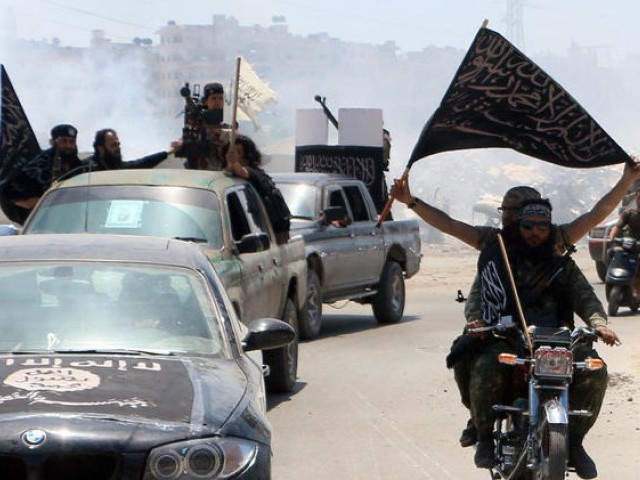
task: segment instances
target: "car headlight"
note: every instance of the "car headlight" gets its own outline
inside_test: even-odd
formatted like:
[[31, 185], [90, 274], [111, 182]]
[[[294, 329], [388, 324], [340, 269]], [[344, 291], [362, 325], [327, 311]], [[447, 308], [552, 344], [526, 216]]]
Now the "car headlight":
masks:
[[555, 376], [563, 376], [561, 377], [571, 376], [573, 372], [573, 356], [571, 351], [564, 348], [559, 348], [539, 347], [535, 353], [535, 364], [534, 371], [536, 375]]
[[155, 448], [151, 452], [147, 460], [144, 480], [174, 480], [189, 479], [208, 480], [229, 478], [251, 465], [255, 460], [258, 448], [257, 444], [247, 440], [236, 438], [219, 438], [200, 439], [174, 443]]

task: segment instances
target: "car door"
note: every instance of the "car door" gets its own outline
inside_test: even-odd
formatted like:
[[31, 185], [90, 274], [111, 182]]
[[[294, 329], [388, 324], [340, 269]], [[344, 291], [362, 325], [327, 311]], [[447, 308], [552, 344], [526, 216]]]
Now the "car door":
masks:
[[352, 272], [358, 272], [357, 279], [363, 284], [372, 284], [378, 281], [384, 261], [384, 239], [381, 228], [376, 227], [377, 218], [373, 217], [372, 209], [365, 196], [360, 184], [344, 184], [343, 189], [353, 218], [350, 228], [354, 245]]
[[[358, 284], [357, 277], [358, 273], [354, 270], [356, 263], [353, 253], [353, 233], [350, 225], [342, 227], [327, 225], [324, 234], [323, 250], [319, 253], [323, 256], [324, 278], [323, 284], [326, 291], [334, 291], [346, 288]], [[340, 185], [330, 184], [325, 187], [324, 193], [323, 208], [340, 206], [344, 208], [351, 220], [351, 214], [347, 200]]]
[[252, 229], [249, 220], [246, 207], [247, 203], [246, 195], [241, 187], [237, 187], [225, 192], [225, 208], [227, 208], [230, 225], [231, 238], [234, 250], [233, 255], [238, 261], [240, 265], [244, 303], [240, 306], [242, 319], [244, 323], [259, 317], [259, 312], [265, 309], [264, 300], [261, 294], [265, 285], [264, 265], [266, 261], [266, 252], [239, 253], [237, 246], [244, 236], [252, 234]]
[[238, 253], [238, 257], [241, 261], [243, 282], [246, 293], [245, 298], [249, 300], [243, 307], [243, 321], [263, 317], [279, 317], [282, 301], [282, 293], [284, 289], [281, 284], [283, 276], [281, 251], [275, 240], [267, 218], [266, 213], [255, 189], [246, 184], [235, 188], [227, 193], [227, 206], [229, 213], [233, 242], [237, 243], [246, 235], [266, 234], [270, 240], [269, 248], [262, 251], [247, 253]]

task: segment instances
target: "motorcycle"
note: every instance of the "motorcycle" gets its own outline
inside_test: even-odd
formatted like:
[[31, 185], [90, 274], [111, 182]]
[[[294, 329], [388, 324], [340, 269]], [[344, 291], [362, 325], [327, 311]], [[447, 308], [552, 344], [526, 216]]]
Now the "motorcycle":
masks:
[[615, 316], [620, 306], [628, 306], [633, 312], [637, 311], [640, 305], [640, 299], [635, 295], [634, 288], [635, 279], [638, 267], [638, 259], [640, 252], [640, 243], [631, 237], [613, 238], [613, 244], [609, 252], [610, 260], [605, 277], [605, 291], [608, 304], [608, 316]]
[[[580, 363], [573, 360], [572, 347], [580, 342], [593, 343], [598, 337], [594, 331], [583, 327], [570, 331], [567, 327], [559, 328], [529, 327], [533, 353], [532, 357], [503, 353], [498, 356], [501, 363], [520, 367], [526, 391], [510, 405], [493, 405], [496, 416], [493, 430], [495, 466], [490, 472], [492, 480], [563, 480], [570, 470], [568, 466], [568, 420], [570, 415], [590, 416], [590, 412], [569, 410], [569, 388], [574, 371], [601, 369], [604, 365], [603, 360], [588, 358]], [[487, 327], [504, 332], [505, 326]]]

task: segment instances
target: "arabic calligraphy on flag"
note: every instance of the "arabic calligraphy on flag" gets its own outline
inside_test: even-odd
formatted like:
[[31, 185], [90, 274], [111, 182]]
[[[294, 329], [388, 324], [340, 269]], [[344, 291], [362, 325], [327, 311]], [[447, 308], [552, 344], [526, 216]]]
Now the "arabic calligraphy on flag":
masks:
[[249, 63], [243, 58], [241, 58], [238, 83], [238, 110], [246, 116], [246, 118], [238, 117], [241, 119], [249, 119], [257, 129], [257, 115], [269, 103], [277, 100], [277, 94], [269, 85], [259, 78]]
[[0, 65], [1, 97], [0, 120], [0, 207], [7, 218], [19, 224], [23, 223], [29, 211], [14, 204], [8, 196], [7, 192], [11, 189], [11, 182], [16, 170], [15, 166], [32, 159], [41, 152], [37, 139], [24, 111], [6, 71], [4, 65]]
[[0, 133], [0, 166], [4, 166], [5, 163], [14, 161], [19, 157], [33, 158], [41, 151], [36, 137], [16, 94], [3, 65], [0, 65], [0, 69], [1, 73], [0, 78], [2, 91], [1, 100], [0, 123], [1, 128]]
[[481, 28], [465, 56], [440, 105], [424, 127], [410, 157], [409, 165], [426, 156], [445, 151], [473, 148], [508, 148], [545, 161], [572, 168], [588, 168], [624, 162], [632, 160], [568, 92], [501, 35], [486, 28]]

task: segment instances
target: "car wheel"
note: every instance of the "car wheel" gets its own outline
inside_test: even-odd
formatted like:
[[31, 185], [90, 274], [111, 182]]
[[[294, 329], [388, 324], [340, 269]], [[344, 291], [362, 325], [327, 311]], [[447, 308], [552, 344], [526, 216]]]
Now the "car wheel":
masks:
[[607, 266], [604, 262], [600, 261], [596, 261], [595, 264], [597, 274], [600, 280], [600, 281], [605, 282], [606, 274], [607, 270]]
[[268, 393], [290, 393], [293, 389], [295, 385], [297, 377], [298, 351], [298, 332], [297, 309], [293, 300], [289, 297], [286, 302], [282, 320], [293, 327], [296, 332], [296, 338], [285, 347], [263, 351], [263, 357], [264, 361], [269, 367], [270, 372], [265, 381], [266, 386]]
[[322, 321], [322, 291], [320, 281], [317, 273], [313, 270], [309, 268], [307, 276], [307, 292], [306, 301], [300, 325], [300, 338], [307, 340], [317, 337], [320, 333]]
[[377, 293], [374, 298], [372, 304], [373, 313], [379, 323], [398, 323], [401, 319], [403, 315], [405, 303], [405, 289], [404, 278], [401, 266], [397, 262], [391, 261], [387, 261], [384, 266], [380, 279]]

